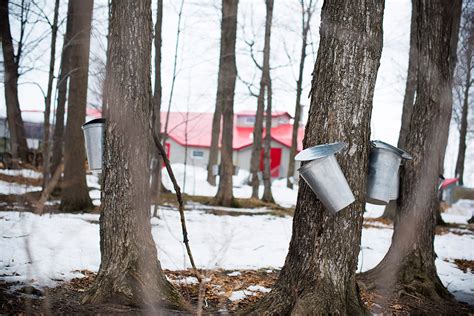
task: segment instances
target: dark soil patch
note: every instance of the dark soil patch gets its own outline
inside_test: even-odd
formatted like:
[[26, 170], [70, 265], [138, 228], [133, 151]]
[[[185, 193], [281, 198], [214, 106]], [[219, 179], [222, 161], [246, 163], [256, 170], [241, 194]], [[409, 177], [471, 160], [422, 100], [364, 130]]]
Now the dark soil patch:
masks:
[[470, 273], [474, 274], [474, 260], [458, 259], [454, 259], [454, 262], [460, 270], [461, 270], [465, 273], [471, 272]]

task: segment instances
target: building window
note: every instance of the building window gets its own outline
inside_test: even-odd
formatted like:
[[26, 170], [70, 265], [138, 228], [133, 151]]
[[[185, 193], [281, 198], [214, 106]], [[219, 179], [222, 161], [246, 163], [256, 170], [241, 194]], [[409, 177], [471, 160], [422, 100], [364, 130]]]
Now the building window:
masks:
[[255, 122], [255, 117], [253, 116], [247, 116], [249, 117], [245, 117], [245, 123], [250, 124], [254, 124]]
[[202, 150], [192, 150], [192, 154], [191, 152], [192, 158], [200, 159], [203, 159], [204, 157], [204, 151]]

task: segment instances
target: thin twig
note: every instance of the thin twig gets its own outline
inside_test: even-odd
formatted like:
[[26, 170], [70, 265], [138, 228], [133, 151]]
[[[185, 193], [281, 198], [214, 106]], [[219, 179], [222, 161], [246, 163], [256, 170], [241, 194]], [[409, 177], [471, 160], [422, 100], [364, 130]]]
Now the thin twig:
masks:
[[36, 204], [35, 207], [35, 213], [41, 215], [43, 215], [44, 207], [44, 205], [48, 199], [51, 193], [56, 186], [59, 180], [62, 173], [62, 166], [64, 165], [60, 164], [56, 169], [52, 177], [47, 183], [47, 184], [41, 194], [40, 198]]
[[191, 265], [194, 271], [195, 275], [199, 282], [201, 282], [202, 278], [199, 272], [196, 267], [190, 246], [188, 236], [184, 212], [184, 201], [182, 196], [181, 191], [176, 179], [165, 150], [157, 135], [154, 125], [156, 114], [152, 107], [152, 119], [150, 123], [152, 134], [153, 140], [162, 158], [172, 183], [175, 190], [178, 203], [178, 208], [180, 215], [181, 226], [183, 235], [183, 239]]

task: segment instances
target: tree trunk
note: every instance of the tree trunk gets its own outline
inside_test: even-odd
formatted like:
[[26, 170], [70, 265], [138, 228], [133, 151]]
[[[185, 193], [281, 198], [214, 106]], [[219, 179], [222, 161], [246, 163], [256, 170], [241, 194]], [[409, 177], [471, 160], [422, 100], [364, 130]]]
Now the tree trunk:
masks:
[[[270, 77], [269, 72], [270, 48], [271, 29], [273, 12], [273, 1], [266, 0], [266, 17], [264, 41], [262, 74], [260, 84], [260, 89], [257, 101], [257, 107], [253, 135], [253, 140], [251, 156], [251, 164], [250, 168], [251, 178], [252, 193], [251, 197], [258, 199], [259, 197], [259, 187], [260, 183], [259, 176], [261, 160], [262, 142], [262, 138], [265, 104], [264, 106], [265, 98], [265, 94], [266, 90], [268, 95], [268, 89]], [[267, 188], [266, 196], [264, 193], [265, 198], [270, 199], [271, 195], [271, 188], [269, 193]], [[264, 162], [265, 160], [265, 147], [264, 149]]]
[[61, 58], [60, 69], [57, 82], [57, 87], [58, 91], [56, 113], [54, 130], [53, 135], [53, 144], [50, 174], [55, 174], [55, 172], [61, 163], [63, 154], [64, 132], [64, 122], [65, 106], [67, 94], [68, 81], [71, 69], [70, 64], [70, 48], [72, 36], [73, 15], [73, 1], [68, 1], [68, 7], [66, 28], [66, 32], [64, 36]]
[[222, 7], [221, 46], [221, 54], [219, 66], [218, 93], [217, 91], [216, 113], [218, 108], [222, 109], [223, 127], [221, 150], [220, 175], [218, 190], [214, 200], [215, 205], [230, 206], [233, 204], [232, 180], [233, 170], [233, 130], [234, 110], [233, 112], [235, 85], [237, 73], [235, 52], [237, 21], [238, 0], [222, 0]]
[[305, 148], [320, 144], [341, 141], [348, 143], [348, 147], [344, 154], [339, 156], [338, 160], [356, 199], [354, 203], [334, 215], [327, 211], [304, 180], [300, 180], [298, 196], [293, 223], [293, 232], [285, 264], [272, 291], [259, 302], [254, 310], [254, 314], [265, 313], [269, 315], [310, 314], [341, 314], [358, 315], [363, 313], [363, 307], [358, 297], [355, 279], [360, 244], [363, 214], [365, 202], [369, 152], [370, 120], [374, 88], [382, 50], [382, 24], [384, 1], [348, 1], [324, 1], [321, 14], [320, 43], [317, 59], [313, 73], [310, 110], [303, 143]]
[[418, 70], [417, 75], [417, 94], [410, 125], [406, 139], [406, 148], [414, 157], [402, 171], [400, 204], [395, 223], [391, 246], [384, 258], [375, 268], [363, 274], [362, 278], [370, 287], [374, 287], [384, 298], [378, 304], [383, 305], [405, 293], [423, 298], [433, 302], [441, 302], [452, 297], [440, 281], [436, 271], [434, 245], [435, 214], [432, 201], [436, 201], [439, 171], [446, 145], [452, 107], [452, 71], [456, 51], [451, 43], [457, 40], [461, 4], [460, 0], [450, 2], [442, 1], [418, 0], [419, 9], [417, 19], [417, 49], [419, 53], [417, 57]]
[[251, 198], [259, 199], [259, 189], [260, 181], [259, 177], [262, 146], [262, 138], [263, 126], [264, 110], [265, 88], [266, 87], [265, 78], [262, 70], [262, 77], [260, 83], [260, 89], [259, 94], [257, 100], [257, 107], [253, 132], [252, 147], [250, 169], [251, 181], [252, 193]]
[[[274, 203], [274, 199], [272, 194], [271, 185], [271, 142], [272, 108], [272, 95], [271, 80], [270, 75], [268, 70], [267, 77], [268, 75], [267, 84], [267, 100], [266, 119], [265, 121], [266, 125], [265, 129], [264, 152], [264, 169], [263, 174], [264, 190], [262, 198], [262, 201], [272, 203]], [[267, 6], [273, 8], [273, 0], [267, 0]]]
[[4, 71], [4, 82], [5, 100], [7, 111], [7, 119], [10, 135], [10, 149], [11, 153], [14, 158], [19, 158], [24, 162], [28, 161], [28, 149], [25, 131], [18, 98], [18, 84], [19, 72], [18, 72], [20, 56], [15, 54], [10, 27], [8, 0], [0, 0], [0, 36], [2, 44]]
[[295, 157], [297, 149], [297, 142], [298, 132], [300, 124], [301, 118], [301, 99], [303, 79], [304, 64], [306, 56], [307, 36], [310, 29], [310, 23], [313, 11], [312, 2], [311, 0], [306, 11], [305, 9], [303, 0], [301, 3], [302, 7], [302, 43], [300, 59], [298, 79], [297, 82], [296, 96], [295, 113], [292, 131], [292, 138], [289, 159], [287, 179], [287, 187], [293, 189], [293, 183], [295, 179], [292, 181], [295, 171], [295, 161], [293, 158]]
[[152, 26], [150, 0], [136, 1], [113, 0], [111, 5], [109, 58], [112, 65], [109, 78], [108, 105], [110, 109], [107, 123], [103, 174], [104, 178], [104, 192], [100, 224], [101, 265], [96, 280], [83, 301], [89, 303], [116, 303], [156, 309], [150, 312], [159, 313], [159, 309], [170, 306], [174, 308], [184, 306], [181, 296], [166, 279], [157, 257], [156, 247], [151, 234], [149, 166], [151, 130], [150, 126], [151, 84], [150, 77]]
[[[405, 149], [406, 145], [406, 139], [409, 128], [412, 115], [416, 89], [416, 80], [418, 64], [417, 31], [417, 19], [419, 8], [418, 0], [411, 0], [412, 7], [410, 33], [410, 42], [408, 66], [405, 93], [403, 101], [401, 124], [397, 146], [400, 148]], [[397, 201], [391, 201], [386, 207], [382, 216], [382, 218], [395, 221], [397, 209]]]
[[464, 184], [463, 176], [464, 174], [464, 168], [466, 148], [467, 148], [466, 141], [468, 123], [469, 93], [470, 88], [472, 84], [471, 72], [472, 68], [472, 48], [474, 40], [473, 38], [474, 36], [471, 29], [471, 34], [468, 34], [469, 38], [467, 42], [467, 47], [465, 55], [466, 61], [466, 74], [464, 90], [463, 102], [461, 118], [459, 141], [459, 146], [456, 164], [455, 172], [455, 176], [459, 178], [459, 184], [462, 185]]
[[51, 36], [51, 45], [50, 62], [48, 82], [47, 90], [47, 94], [45, 100], [44, 124], [43, 127], [43, 189], [45, 189], [48, 181], [49, 181], [49, 160], [50, 154], [49, 145], [50, 123], [50, 115], [51, 103], [52, 89], [54, 76], [55, 58], [56, 48], [57, 26], [58, 22], [59, 0], [55, 0], [55, 5], [53, 23], [51, 26], [52, 35]]
[[[163, 7], [163, 0], [157, 0], [157, 10], [155, 28], [154, 49], [155, 47], [155, 73], [153, 103], [154, 110], [156, 114], [155, 117], [154, 128], [159, 136], [161, 132], [161, 101], [162, 97], [161, 74], [161, 57], [162, 35]], [[152, 179], [151, 183], [152, 192], [152, 196], [154, 196], [155, 203], [158, 203], [161, 189], [161, 180], [162, 160], [157, 149], [153, 144], [152, 157], [156, 162], [156, 166], [153, 166], [151, 175]], [[159, 139], [161, 143], [161, 137]]]
[[85, 152], [83, 132], [81, 127], [85, 120], [87, 101], [88, 73], [91, 24], [93, 5], [93, 0], [86, 0], [82, 1], [73, 1], [73, 12], [75, 16], [73, 21], [70, 48], [70, 60], [72, 72], [70, 78], [68, 101], [68, 111], [66, 128], [65, 133], [64, 164], [64, 175], [62, 184], [61, 210], [68, 212], [78, 212], [86, 210], [92, 207], [92, 203], [89, 195], [86, 181], [85, 166]]
[[262, 198], [263, 201], [273, 203], [274, 199], [272, 195], [271, 186], [271, 139], [272, 117], [272, 94], [270, 70], [270, 46], [273, 11], [274, 0], [266, 0], [266, 15], [264, 53], [264, 61], [262, 71], [262, 77], [266, 78], [264, 82], [266, 86], [267, 100], [267, 104], [265, 126], [264, 155], [264, 167], [263, 174], [264, 190]]

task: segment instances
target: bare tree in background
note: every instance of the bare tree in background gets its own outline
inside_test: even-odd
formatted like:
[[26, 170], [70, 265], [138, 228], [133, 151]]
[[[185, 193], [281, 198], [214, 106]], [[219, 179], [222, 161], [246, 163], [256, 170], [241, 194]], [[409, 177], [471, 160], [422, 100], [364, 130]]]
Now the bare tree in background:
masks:
[[[262, 140], [263, 126], [265, 107], [265, 95], [268, 92], [268, 88], [270, 84], [270, 43], [273, 7], [273, 0], [271, 4], [266, 0], [266, 16], [264, 42], [263, 55], [263, 64], [260, 66], [253, 55], [253, 46], [256, 42], [247, 43], [250, 48], [251, 57], [254, 62], [255, 66], [261, 70], [261, 76], [259, 93], [257, 99], [257, 106], [254, 125], [250, 169], [252, 192], [251, 198], [259, 199], [259, 190], [260, 180], [259, 178], [262, 147]], [[271, 187], [270, 189], [270, 196], [271, 194]]]
[[0, 34], [2, 45], [4, 68], [4, 83], [5, 97], [7, 112], [7, 118], [10, 134], [10, 150], [14, 158], [19, 158], [24, 161], [28, 161], [28, 148], [25, 131], [18, 98], [18, 81], [20, 74], [19, 69], [24, 47], [25, 33], [25, 29], [28, 22], [28, 18], [30, 6], [29, 2], [22, 1], [20, 5], [20, 36], [18, 41], [16, 53], [14, 48], [10, 25], [10, 21], [9, 0], [0, 0]]
[[[161, 134], [161, 106], [162, 96], [161, 73], [161, 62], [162, 32], [163, 10], [163, 0], [157, 0], [157, 9], [154, 36], [155, 59], [154, 62], [155, 69], [154, 92], [152, 101], [154, 110], [156, 114], [155, 117], [154, 128], [161, 142], [160, 132]], [[152, 145], [152, 158], [156, 163], [156, 165], [152, 165], [151, 175], [152, 179], [151, 184], [152, 196], [155, 202], [154, 216], [157, 216], [157, 206], [161, 189], [162, 159], [157, 149]]]
[[472, 74], [472, 63], [474, 40], [474, 9], [473, 7], [474, 1], [470, 0], [464, 4], [463, 13], [463, 22], [460, 31], [460, 37], [459, 62], [456, 70], [455, 85], [455, 92], [460, 95], [459, 100], [461, 105], [462, 104], [459, 122], [459, 145], [455, 170], [455, 176], [459, 178], [459, 184], [464, 185], [464, 172], [465, 158], [467, 146], [468, 123], [469, 109], [470, 105], [469, 98], [470, 89], [473, 83]]
[[439, 279], [435, 264], [434, 238], [436, 217], [433, 201], [437, 201], [439, 169], [442, 164], [447, 143], [452, 106], [452, 84], [461, 9], [461, 0], [449, 1], [417, 0], [418, 5], [416, 41], [417, 56], [416, 97], [404, 148], [414, 156], [414, 160], [407, 164], [402, 172], [399, 206], [395, 223], [391, 246], [384, 258], [375, 268], [363, 274], [363, 279], [368, 287], [376, 290], [381, 300], [378, 304], [382, 305], [390, 303], [391, 299], [400, 299], [406, 293], [420, 301], [431, 305], [447, 303], [452, 296]]
[[[219, 129], [217, 129], [217, 137], [215, 124], [216, 116], [220, 122], [220, 114], [217, 113], [222, 111], [223, 127], [221, 150], [220, 175], [218, 190], [213, 202], [218, 205], [229, 206], [233, 204], [232, 178], [233, 174], [233, 130], [234, 110], [233, 112], [235, 87], [237, 73], [235, 51], [237, 23], [238, 0], [222, 0], [221, 43], [216, 104], [216, 110], [214, 114], [212, 136], [213, 142], [219, 139]], [[211, 144], [210, 154], [213, 154], [212, 142]], [[210, 157], [209, 163], [209, 167], [212, 167], [212, 162]]]
[[57, 83], [57, 101], [55, 123], [53, 134], [53, 139], [52, 156], [50, 170], [50, 174], [53, 175], [58, 167], [61, 163], [63, 157], [64, 133], [64, 126], [65, 106], [67, 98], [67, 89], [71, 70], [72, 71], [70, 59], [71, 43], [73, 35], [72, 30], [74, 14], [73, 9], [75, 8], [72, 0], [68, 2], [66, 29], [63, 41], [63, 45], [61, 55], [60, 68]]
[[107, 54], [111, 64], [108, 86], [108, 105], [110, 109], [107, 123], [104, 162], [104, 194], [100, 221], [101, 265], [95, 282], [84, 298], [85, 303], [118, 303], [149, 308], [150, 313], [157, 314], [162, 307], [185, 308], [185, 304], [180, 294], [165, 277], [158, 260], [156, 247], [151, 234], [150, 213], [150, 172], [149, 165], [151, 128], [150, 130], [151, 94], [150, 68], [151, 60], [152, 33], [151, 0], [136, 1], [113, 0], [111, 6], [110, 31], [110, 46]]
[[[266, 202], [274, 202], [271, 189], [271, 139], [272, 117], [272, 91], [271, 86], [270, 65], [269, 61], [270, 57], [270, 42], [274, 0], [266, 0], [266, 13], [264, 55], [264, 60], [262, 72], [262, 79], [264, 82], [264, 93], [266, 89], [267, 100], [267, 104], [265, 122], [264, 156], [264, 167], [263, 174], [264, 190], [262, 200]], [[260, 139], [262, 136], [260, 132]], [[257, 191], [258, 193], [258, 186]]]
[[304, 180], [300, 180], [297, 204], [294, 215], [292, 236], [285, 264], [271, 292], [258, 302], [253, 311], [254, 315], [296, 315], [311, 314], [360, 315], [365, 312], [358, 295], [355, 277], [360, 244], [366, 191], [369, 151], [370, 123], [374, 90], [382, 49], [382, 31], [384, 2], [359, 0], [327, 1], [322, 6], [319, 49], [313, 75], [309, 116], [305, 131], [304, 148], [320, 144], [341, 141], [348, 143], [348, 149], [337, 158], [356, 198], [355, 202], [334, 215], [327, 211]]
[[296, 96], [295, 113], [292, 134], [292, 138], [289, 159], [287, 179], [287, 187], [292, 189], [294, 180], [292, 181], [295, 171], [295, 162], [293, 158], [296, 155], [297, 147], [298, 130], [300, 126], [302, 105], [301, 107], [301, 98], [303, 82], [303, 77], [304, 65], [306, 57], [306, 48], [308, 44], [308, 34], [310, 30], [311, 20], [315, 10], [317, 1], [315, 0], [309, 0], [309, 2], [304, 0], [300, 0], [301, 10], [302, 42], [300, 59], [298, 79], [296, 83]]
[[55, 0], [54, 15], [52, 23], [48, 22], [51, 28], [51, 48], [47, 92], [45, 100], [45, 110], [44, 114], [43, 135], [43, 189], [45, 189], [48, 181], [49, 181], [49, 166], [50, 148], [49, 144], [50, 132], [50, 117], [51, 105], [52, 91], [54, 75], [56, 46], [56, 42], [58, 26], [58, 16], [60, 0]]
[[62, 185], [61, 204], [60, 209], [67, 212], [76, 212], [83, 211], [92, 207], [92, 203], [88, 191], [85, 170], [85, 153], [83, 133], [81, 127], [85, 120], [87, 101], [90, 40], [91, 26], [93, 6], [93, 0], [85, 0], [83, 1], [71, 1], [74, 7], [72, 11], [74, 15], [72, 27], [72, 40], [70, 44], [70, 69], [74, 69], [70, 76], [68, 100], [68, 111], [66, 128], [65, 132], [64, 163], [64, 175]]

